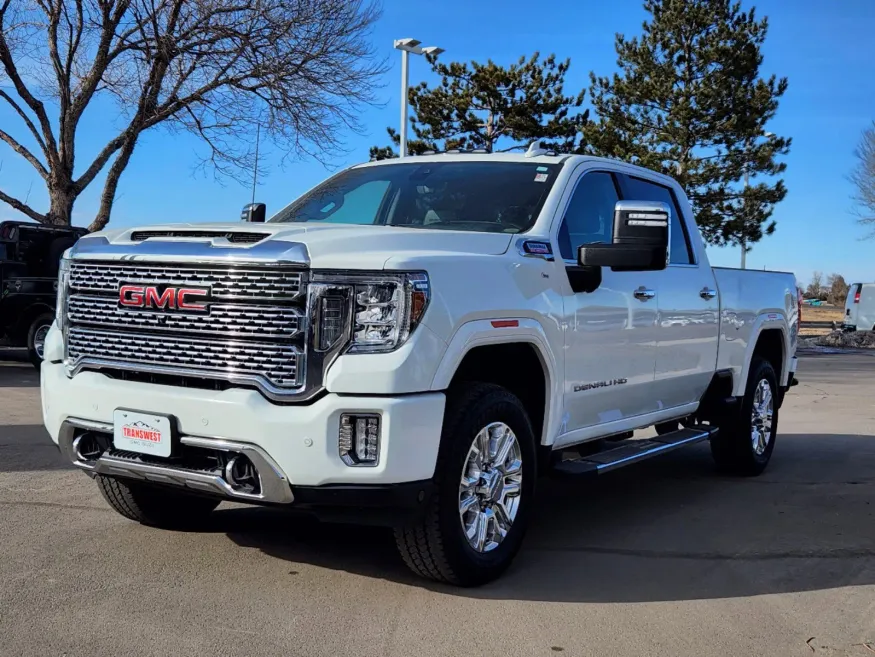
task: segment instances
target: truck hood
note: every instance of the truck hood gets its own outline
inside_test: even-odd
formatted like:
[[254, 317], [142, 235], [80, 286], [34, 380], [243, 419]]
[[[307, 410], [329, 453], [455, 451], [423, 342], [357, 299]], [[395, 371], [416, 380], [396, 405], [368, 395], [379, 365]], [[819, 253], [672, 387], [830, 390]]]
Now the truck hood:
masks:
[[[476, 255], [498, 255], [507, 251], [514, 235], [505, 233], [487, 233], [366, 225], [302, 223], [252, 224], [230, 223], [164, 224], [102, 231], [79, 240], [72, 257], [138, 260], [183, 260], [187, 259], [229, 261], [300, 262], [319, 269], [382, 269], [389, 258], [402, 254], [406, 256], [433, 255], [447, 252]], [[256, 243], [243, 243], [225, 236], [231, 233], [236, 235], [250, 233], [267, 235]]]

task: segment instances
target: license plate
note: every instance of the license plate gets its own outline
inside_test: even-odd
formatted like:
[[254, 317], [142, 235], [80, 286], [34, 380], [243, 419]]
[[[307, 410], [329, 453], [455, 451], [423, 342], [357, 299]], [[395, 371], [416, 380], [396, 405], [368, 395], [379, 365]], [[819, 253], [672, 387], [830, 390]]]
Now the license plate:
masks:
[[168, 458], [171, 454], [171, 428], [170, 419], [166, 416], [122, 410], [115, 410], [114, 415], [114, 447], [119, 450], [128, 451]]

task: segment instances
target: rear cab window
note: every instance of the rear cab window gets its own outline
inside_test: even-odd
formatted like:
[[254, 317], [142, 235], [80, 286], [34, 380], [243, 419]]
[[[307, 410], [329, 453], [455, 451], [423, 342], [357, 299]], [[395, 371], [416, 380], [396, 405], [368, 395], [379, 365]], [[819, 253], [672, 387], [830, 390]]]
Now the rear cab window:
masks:
[[670, 188], [653, 181], [627, 175], [622, 175], [621, 180], [625, 200], [636, 201], [653, 201], [666, 203], [671, 210], [670, 245], [670, 265], [690, 265], [696, 263], [689, 237], [687, 228], [674, 193]]

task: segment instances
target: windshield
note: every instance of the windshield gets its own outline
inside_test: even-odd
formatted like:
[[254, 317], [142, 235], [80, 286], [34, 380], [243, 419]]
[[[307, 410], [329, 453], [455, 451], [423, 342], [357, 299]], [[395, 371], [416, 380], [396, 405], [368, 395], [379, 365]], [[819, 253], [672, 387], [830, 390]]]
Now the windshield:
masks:
[[278, 213], [270, 222], [319, 222], [349, 224], [388, 225], [419, 228], [508, 233], [524, 232], [532, 226], [554, 182], [561, 165], [514, 162], [447, 162], [403, 163], [349, 169], [331, 178]]

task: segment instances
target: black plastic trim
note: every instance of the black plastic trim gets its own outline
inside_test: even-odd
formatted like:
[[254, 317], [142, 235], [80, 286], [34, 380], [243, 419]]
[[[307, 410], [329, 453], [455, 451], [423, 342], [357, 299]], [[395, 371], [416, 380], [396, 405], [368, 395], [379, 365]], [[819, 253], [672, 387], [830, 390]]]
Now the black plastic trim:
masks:
[[292, 486], [294, 501], [291, 508], [309, 512], [320, 520], [384, 526], [401, 526], [422, 518], [436, 487], [432, 479], [394, 484], [372, 485], [350, 485], [342, 484], [319, 486]]

